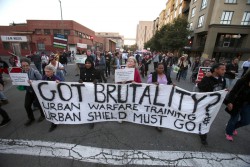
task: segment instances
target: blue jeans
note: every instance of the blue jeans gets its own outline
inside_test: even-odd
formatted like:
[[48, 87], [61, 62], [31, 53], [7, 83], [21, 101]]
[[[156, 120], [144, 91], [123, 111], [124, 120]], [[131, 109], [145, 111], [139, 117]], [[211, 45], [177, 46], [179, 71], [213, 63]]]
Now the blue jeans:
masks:
[[241, 108], [240, 112], [237, 112], [239, 113], [235, 115], [231, 115], [231, 117], [229, 121], [228, 122], [226, 129], [226, 134], [231, 135], [232, 135], [234, 130], [236, 129], [247, 125], [250, 124], [250, 104], [246, 104]]

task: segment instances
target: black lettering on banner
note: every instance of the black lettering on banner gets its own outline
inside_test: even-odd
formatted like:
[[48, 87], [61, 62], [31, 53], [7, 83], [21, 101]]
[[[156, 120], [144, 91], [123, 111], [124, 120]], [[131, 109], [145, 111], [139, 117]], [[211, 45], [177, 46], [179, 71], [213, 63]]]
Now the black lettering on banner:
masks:
[[174, 88], [175, 90], [174, 86], [172, 86], [171, 93], [170, 93], [168, 106], [171, 107], [172, 103], [173, 96], [174, 92]]
[[89, 112], [88, 114], [88, 118], [89, 117], [92, 119], [87, 119], [87, 121], [93, 121], [94, 120], [94, 116], [93, 115], [92, 116], [93, 112]]
[[174, 123], [174, 126], [178, 129], [183, 129], [184, 128], [188, 131], [193, 131], [194, 130], [196, 126], [194, 122], [190, 121], [189, 121], [185, 123], [184, 122], [184, 121], [180, 119], [176, 119]]
[[[57, 87], [59, 96], [61, 100], [65, 101], [69, 101], [72, 97], [72, 92], [71, 88], [68, 84], [64, 83], [58, 83]], [[68, 88], [70, 91], [70, 97], [67, 99], [64, 98], [63, 95], [61, 88], [62, 89], [61, 87], [64, 86], [68, 87]]]
[[118, 113], [119, 115], [119, 119], [126, 119], [127, 115], [127, 113], [125, 112], [120, 112]]
[[[95, 85], [94, 83], [94, 90], [95, 94], [94, 92], [95, 98], [95, 102], [102, 103], [104, 103], [106, 101], [106, 97], [105, 93], [102, 92], [106, 89], [105, 88], [103, 84], [96, 83]], [[103, 96], [103, 100], [98, 99], [98, 96], [99, 98], [102, 94]], [[103, 89], [97, 91], [97, 87], [101, 88], [100, 87]]]
[[117, 102], [117, 100], [113, 97], [111, 93], [115, 92], [116, 88], [116, 85], [111, 85], [107, 84], [107, 103], [109, 103], [109, 97], [113, 99], [116, 104]]
[[166, 106], [162, 103], [158, 103], [157, 100], [159, 92], [159, 85], [156, 86], [156, 87], [154, 100], [153, 105], [161, 106], [163, 107]]
[[157, 115], [145, 114], [140, 114], [134, 113], [133, 120], [135, 123], [138, 118], [139, 118], [140, 123], [142, 124], [146, 123], [150, 123], [154, 124], [158, 122], [160, 123], [158, 124], [162, 125], [163, 121], [163, 118], [168, 116]]
[[44, 85], [48, 85], [48, 82], [42, 82], [38, 83], [38, 90], [41, 97], [46, 101], [53, 101], [54, 100], [56, 91], [55, 90], [51, 90], [52, 96], [51, 98], [45, 97], [42, 90], [42, 86]]
[[53, 113], [49, 111], [48, 112], [48, 116], [47, 113], [44, 111], [46, 119], [50, 120], [54, 120], [62, 122], [67, 122], [69, 119], [71, 122], [75, 122], [76, 120], [81, 121], [81, 114], [80, 112], [76, 113], [70, 113], [66, 112], [66, 113], [59, 112]]
[[180, 101], [178, 109], [181, 110], [182, 101], [184, 96], [185, 95], [186, 95], [190, 96], [191, 94], [187, 92], [177, 89], [176, 88], [176, 93], [180, 93], [181, 95]]
[[135, 103], [136, 91], [136, 90], [138, 87], [142, 87], [142, 85], [140, 84], [130, 84], [130, 87], [134, 88], [133, 89], [133, 96], [132, 94], [133, 99], [132, 102]]
[[139, 102], [139, 104], [142, 104], [143, 100], [145, 96], [148, 97], [149, 101], [149, 104], [151, 104], [150, 93], [150, 86], [149, 85], [147, 86], [146, 87], [144, 90]]
[[83, 84], [71, 84], [72, 87], [76, 87], [77, 89], [78, 94], [79, 98], [79, 102], [82, 102], [82, 96], [81, 87], [85, 87], [85, 85]]
[[219, 102], [221, 98], [221, 94], [217, 93], [212, 93], [214, 94], [210, 94], [210, 96], [217, 96], [217, 99], [214, 103], [208, 104], [206, 108], [205, 108], [208, 113], [209, 109], [209, 108], [215, 105]]
[[118, 85], [118, 103], [126, 103], [128, 98], [128, 85], [124, 85], [126, 86], [126, 94], [125, 92], [126, 95], [125, 100], [122, 100], [121, 98], [121, 94], [122, 90], [121, 92], [122, 88], [123, 85]]
[[199, 102], [206, 98], [207, 96], [208, 95], [203, 96], [199, 99], [197, 101], [196, 94], [194, 94], [191, 96], [194, 102], [193, 114], [194, 113], [195, 113]]

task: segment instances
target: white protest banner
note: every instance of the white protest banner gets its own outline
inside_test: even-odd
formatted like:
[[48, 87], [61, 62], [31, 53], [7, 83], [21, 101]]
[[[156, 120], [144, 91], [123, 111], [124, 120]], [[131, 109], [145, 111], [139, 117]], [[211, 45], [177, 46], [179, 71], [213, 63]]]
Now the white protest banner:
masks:
[[116, 69], [115, 72], [115, 82], [117, 83], [119, 82], [132, 81], [134, 80], [134, 73], [135, 69], [133, 68], [124, 68], [122, 69]]
[[75, 55], [75, 63], [84, 64], [85, 64], [85, 59], [86, 61], [87, 57], [86, 55]]
[[21, 73], [22, 69], [17, 67], [12, 67], [14, 68], [10, 68], [9, 74], [12, 81], [12, 84], [15, 85], [30, 86], [28, 82], [29, 79], [27, 73]]
[[169, 128], [175, 130], [191, 133], [203, 134], [209, 132], [209, 129], [219, 110], [227, 92], [225, 90], [221, 91], [201, 93], [187, 91], [176, 86], [166, 85], [142, 84], [104, 84], [100, 83], [96, 84], [90, 83], [64, 82], [58, 83], [51, 81], [33, 81], [32, 85], [42, 107], [47, 120], [57, 124], [79, 124], [110, 121], [125, 121], [138, 124]]

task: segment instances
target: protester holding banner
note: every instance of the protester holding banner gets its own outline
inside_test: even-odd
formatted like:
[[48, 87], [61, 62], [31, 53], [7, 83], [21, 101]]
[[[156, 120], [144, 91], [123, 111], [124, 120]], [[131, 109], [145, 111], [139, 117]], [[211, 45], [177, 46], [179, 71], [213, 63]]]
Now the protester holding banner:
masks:
[[[45, 74], [42, 79], [42, 80], [51, 81], [56, 81], [57, 83], [61, 81], [61, 79], [57, 76], [55, 75], [56, 71], [55, 67], [54, 66], [50, 64], [50, 65], [45, 66], [44, 70]], [[50, 128], [49, 131], [50, 132], [51, 132], [56, 129], [57, 125], [53, 123], [52, 123]]]
[[134, 73], [134, 80], [132, 81], [128, 81], [125, 83], [131, 83], [129, 82], [136, 83], [140, 83], [142, 82], [141, 79], [139, 71], [136, 66], [137, 66], [137, 62], [135, 57], [134, 59], [134, 57], [130, 56], [127, 61], [126, 68], [135, 68]]
[[224, 101], [224, 102], [227, 106], [226, 110], [230, 115], [231, 117], [228, 122], [226, 128], [226, 139], [230, 141], [233, 141], [233, 135], [237, 135], [238, 133], [236, 129], [250, 124], [250, 70], [248, 70], [246, 74], [240, 79], [238, 80], [232, 89], [229, 93]]
[[[83, 69], [82, 67], [80, 70], [80, 77], [79, 82], [94, 82], [92, 83], [102, 82], [102, 79], [99, 71], [95, 69], [94, 65], [94, 61], [93, 63], [92, 58], [88, 57], [85, 61], [85, 65]], [[92, 130], [94, 127], [94, 123], [90, 123], [89, 126]]]
[[[25, 126], [29, 126], [34, 123], [35, 120], [31, 106], [34, 101], [37, 100], [37, 97], [32, 87], [33, 86], [26, 86], [25, 88], [26, 92], [25, 99], [25, 108], [28, 116], [28, 120], [25, 124]], [[31, 63], [29, 59], [25, 58], [24, 58], [20, 60], [21, 64], [21, 65], [23, 72], [28, 74], [29, 81], [29, 84], [32, 84], [32, 80], [41, 80], [42, 78], [40, 72], [34, 69], [30, 66]], [[41, 116], [40, 117], [38, 120], [38, 122], [40, 122], [44, 120], [44, 116], [45, 117], [42, 109], [40, 103], [38, 103], [38, 107], [40, 111]]]
[[[226, 68], [224, 64], [220, 63], [216, 64], [215, 64], [212, 66], [210, 72], [211, 70], [212, 75], [208, 77], [209, 76], [206, 76], [198, 83], [198, 87], [200, 92], [212, 92], [222, 90], [226, 88], [226, 82], [224, 76]], [[200, 134], [201, 143], [204, 145], [207, 145], [207, 134]], [[205, 117], [204, 119], [206, 119]]]
[[[164, 71], [165, 71], [164, 68], [164, 64], [162, 63], [158, 63], [155, 72], [151, 73], [148, 77], [147, 83], [152, 84], [152, 83], [157, 85], [160, 84], [171, 84], [172, 82], [170, 78], [168, 78]], [[160, 132], [163, 130], [159, 127], [156, 127], [156, 129]]]
[[65, 81], [64, 74], [63, 69], [64, 71], [64, 66], [59, 62], [57, 61], [55, 55], [50, 55], [50, 59], [49, 57], [50, 61], [50, 65], [53, 65], [56, 69], [56, 76], [57, 76], [62, 80], [60, 81]]

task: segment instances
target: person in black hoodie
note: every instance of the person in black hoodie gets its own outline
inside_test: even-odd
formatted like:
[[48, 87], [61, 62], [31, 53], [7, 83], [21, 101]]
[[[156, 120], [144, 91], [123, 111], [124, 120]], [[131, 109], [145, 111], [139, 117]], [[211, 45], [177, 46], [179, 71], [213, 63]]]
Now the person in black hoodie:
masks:
[[[224, 77], [224, 76], [226, 69], [225, 65], [221, 63], [217, 63], [219, 64], [215, 64], [212, 66], [210, 72], [212, 73], [208, 73], [198, 84], [198, 88], [200, 92], [212, 92], [222, 90], [226, 88], [226, 81]], [[204, 145], [208, 145], [207, 140], [207, 134], [200, 134], [201, 143]]]
[[[88, 57], [85, 61], [85, 65], [83, 69], [82, 67], [80, 70], [80, 77], [79, 81], [80, 83], [85, 82], [94, 82], [92, 83], [102, 82], [101, 76], [99, 71], [95, 69], [94, 64], [91, 58]], [[94, 127], [94, 123], [90, 123], [89, 126], [92, 130]]]
[[240, 79], [238, 80], [232, 89], [226, 97], [224, 101], [224, 102], [227, 106], [226, 110], [231, 116], [227, 124], [226, 131], [226, 139], [230, 141], [233, 141], [233, 134], [235, 137], [238, 133], [236, 129], [247, 125], [250, 124], [250, 70], [248, 70], [246, 74]]

